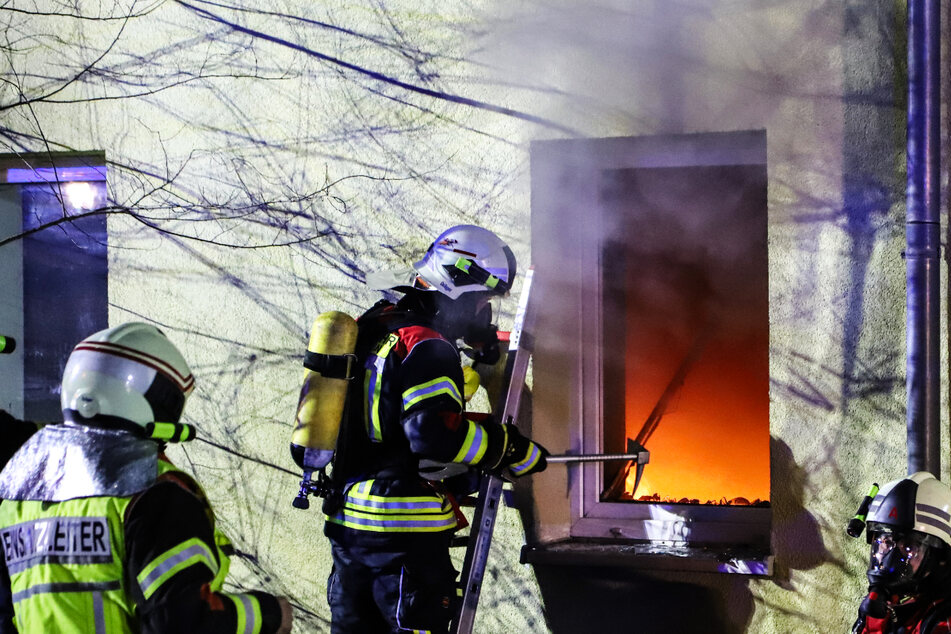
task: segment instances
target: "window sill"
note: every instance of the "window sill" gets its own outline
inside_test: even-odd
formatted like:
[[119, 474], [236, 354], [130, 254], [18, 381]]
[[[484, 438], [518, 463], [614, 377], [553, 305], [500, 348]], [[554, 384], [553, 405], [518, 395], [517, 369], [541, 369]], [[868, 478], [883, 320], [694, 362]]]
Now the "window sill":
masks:
[[536, 565], [566, 565], [622, 567], [651, 570], [737, 574], [760, 577], [770, 577], [773, 571], [773, 557], [768, 551], [749, 547], [731, 547], [722, 545], [702, 546], [674, 542], [662, 544], [654, 542], [584, 539], [575, 538], [545, 544], [525, 545], [521, 551], [521, 562]]

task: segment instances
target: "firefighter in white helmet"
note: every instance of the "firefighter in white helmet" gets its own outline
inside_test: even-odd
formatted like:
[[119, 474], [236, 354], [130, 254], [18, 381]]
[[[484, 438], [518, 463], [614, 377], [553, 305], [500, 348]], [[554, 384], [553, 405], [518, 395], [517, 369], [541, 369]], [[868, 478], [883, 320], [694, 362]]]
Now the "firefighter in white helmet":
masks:
[[194, 388], [193, 375], [179, 351], [158, 328], [142, 323], [128, 323], [93, 334], [74, 347], [64, 370], [61, 399], [65, 423], [45, 426], [25, 443], [0, 474], [0, 538], [4, 547], [0, 578], [13, 600], [0, 608], [0, 629], [25, 633], [86, 632], [91, 634], [180, 632], [290, 632], [292, 613], [288, 601], [260, 591], [229, 593], [221, 589], [228, 570], [229, 541], [218, 531], [207, 499], [197, 482], [171, 465], [161, 452], [164, 443], [191, 439], [195, 429], [179, 422], [187, 396]]
[[867, 572], [869, 591], [859, 610], [859, 617], [853, 627], [853, 633], [870, 634], [948, 634], [951, 630], [951, 490], [927, 472], [919, 472], [887, 484], [875, 496], [869, 509], [867, 525], [867, 540], [871, 547], [870, 560]]
[[492, 319], [491, 300], [507, 294], [516, 274], [516, 261], [510, 248], [490, 230], [463, 224], [443, 231], [409, 272], [368, 277], [369, 286], [403, 293], [397, 304], [382, 300], [359, 318], [356, 355], [360, 370], [349, 392], [348, 416], [343, 421], [332, 468], [333, 493], [325, 501], [325, 533], [331, 541], [334, 566], [327, 585], [332, 618], [331, 631], [336, 634], [417, 631], [446, 632], [454, 602], [456, 574], [449, 557], [449, 541], [460, 520], [444, 485], [420, 474], [421, 462], [449, 463], [519, 477], [545, 469], [546, 450], [522, 435], [515, 426], [471, 420], [464, 411], [464, 382], [459, 346], [481, 362], [495, 364], [499, 358], [498, 339]]

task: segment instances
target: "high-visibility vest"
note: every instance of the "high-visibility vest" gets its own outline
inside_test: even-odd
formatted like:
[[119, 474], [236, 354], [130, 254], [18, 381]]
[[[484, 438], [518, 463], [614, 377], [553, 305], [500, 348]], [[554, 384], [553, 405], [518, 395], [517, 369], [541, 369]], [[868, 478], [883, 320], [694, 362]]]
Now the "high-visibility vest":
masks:
[[10, 579], [16, 626], [21, 634], [38, 634], [55, 631], [97, 634], [131, 632], [135, 607], [126, 589], [123, 568], [126, 550], [122, 519], [131, 498], [93, 497], [53, 503], [38, 501], [4, 501], [0, 506], [0, 535]]
[[[21, 634], [46, 634], [50, 632], [69, 634], [115, 634], [135, 632], [135, 604], [129, 591], [124, 568], [126, 549], [123, 525], [126, 509], [134, 497], [89, 497], [58, 502], [5, 500], [0, 506], [0, 539], [10, 578], [15, 624]], [[215, 576], [211, 589], [219, 590], [227, 573], [229, 560], [222, 548], [228, 540], [215, 529], [216, 546], [214, 554], [202, 540], [191, 539], [170, 549], [148, 564], [135, 579], [147, 599], [181, 569], [196, 563], [206, 564]], [[258, 606], [243, 606], [244, 595], [234, 595], [239, 617], [250, 610], [249, 620], [260, 622]], [[159, 473], [178, 471], [170, 463], [159, 461]]]

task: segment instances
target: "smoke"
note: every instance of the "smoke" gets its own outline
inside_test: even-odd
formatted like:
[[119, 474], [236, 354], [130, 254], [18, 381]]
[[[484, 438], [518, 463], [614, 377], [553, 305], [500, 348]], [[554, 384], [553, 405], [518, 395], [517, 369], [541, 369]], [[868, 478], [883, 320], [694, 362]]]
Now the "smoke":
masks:
[[[539, 332], [542, 363], [562, 368], [600, 366], [599, 379], [601, 406], [582, 414], [600, 416], [606, 450], [613, 451], [638, 431], [696, 339], [711, 336], [698, 361], [689, 369], [684, 390], [671, 402], [677, 416], [665, 419], [651, 442], [653, 478], [660, 492], [672, 491], [665, 477], [708, 468], [704, 484], [718, 480], [722, 495], [768, 498], [768, 321], [766, 137], [762, 132], [686, 134], [687, 85], [696, 79], [693, 43], [682, 42], [674, 26], [705, 16], [682, 5], [639, 3], [633, 11], [548, 5], [534, 16], [521, 15], [505, 28], [501, 56], [517, 59], [522, 76], [510, 78], [513, 86], [552, 87], [572, 97], [549, 100], [546, 116], [599, 135], [598, 124], [612, 132], [598, 138], [535, 141], [531, 146], [532, 252], [543, 290], [546, 332]], [[729, 437], [736, 420], [744, 440], [711, 457], [718, 438]], [[581, 361], [557, 346], [577, 339]], [[536, 383], [566, 380], [536, 372]], [[689, 497], [717, 498], [711, 492], [693, 492]], [[647, 41], [634, 38], [631, 33], [648, 34]], [[743, 463], [742, 474], [730, 469]], [[563, 386], [574, 394], [578, 386]]]
[[704, 72], [708, 59], [701, 49], [703, 42], [687, 39], [683, 35], [696, 25], [715, 22], [709, 2], [671, 2], [660, 0], [640, 0], [636, 2], [580, 2], [554, 0], [511, 4], [510, 13], [486, 21], [487, 27], [474, 57], [496, 71], [504, 97], [531, 104], [534, 113], [582, 131], [582, 135], [603, 136], [625, 129], [642, 134], [683, 130], [694, 105], [687, 86]]

